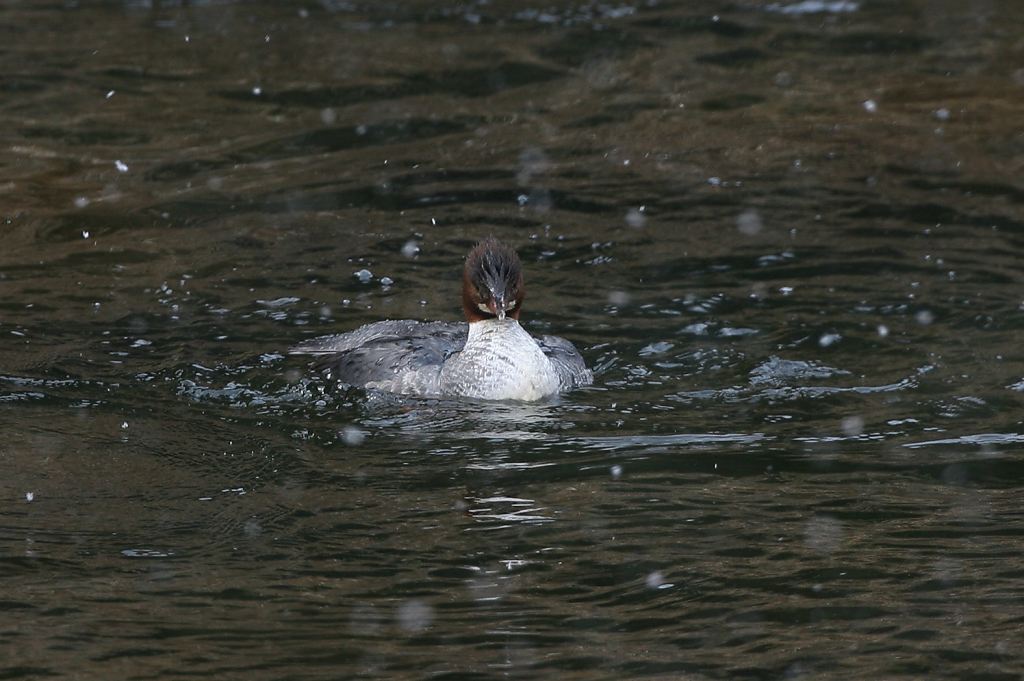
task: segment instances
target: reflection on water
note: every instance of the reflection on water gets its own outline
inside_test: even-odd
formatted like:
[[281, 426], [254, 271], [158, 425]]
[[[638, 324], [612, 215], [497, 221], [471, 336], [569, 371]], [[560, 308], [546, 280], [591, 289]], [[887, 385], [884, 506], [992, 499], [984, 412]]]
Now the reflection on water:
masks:
[[[0, 461], [0, 571], [6, 581], [0, 676], [7, 678], [539, 678], [1017, 678], [1019, 671], [1022, 386], [1020, 125], [1024, 76], [1017, 63], [1024, 11], [1004, 3], [753, 2], [697, 8], [667, 3], [492, 3], [225, 2], [16, 5], [6, 9], [0, 171], [5, 248], [0, 249]], [[572, 339], [597, 373], [595, 386], [537, 405], [412, 400], [329, 385], [284, 350], [301, 339], [387, 318], [452, 319], [458, 316], [458, 277], [468, 245], [490, 233], [517, 246], [527, 270], [526, 328]]]

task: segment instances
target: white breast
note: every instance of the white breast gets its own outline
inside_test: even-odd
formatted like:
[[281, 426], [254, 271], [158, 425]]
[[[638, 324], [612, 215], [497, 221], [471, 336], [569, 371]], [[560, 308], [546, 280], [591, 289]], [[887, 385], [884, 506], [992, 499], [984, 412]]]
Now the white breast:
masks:
[[447, 360], [441, 370], [440, 389], [443, 394], [493, 400], [513, 400], [532, 401], [557, 393], [560, 387], [558, 377], [551, 363], [533, 338], [513, 319], [493, 319], [470, 323], [468, 337], [464, 349]]

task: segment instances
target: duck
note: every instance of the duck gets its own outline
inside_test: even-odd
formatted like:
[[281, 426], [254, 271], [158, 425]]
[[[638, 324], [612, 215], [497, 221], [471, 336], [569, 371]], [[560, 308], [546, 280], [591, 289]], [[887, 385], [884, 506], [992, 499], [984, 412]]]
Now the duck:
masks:
[[576, 347], [565, 338], [549, 335], [534, 337], [519, 323], [526, 294], [521, 260], [514, 249], [491, 236], [478, 242], [466, 256], [462, 277], [461, 306], [465, 321], [380, 320], [344, 333], [314, 338], [290, 347], [289, 354], [315, 357], [315, 366], [329, 380], [354, 387], [411, 396], [530, 402], [548, 399], [568, 391], [592, 384], [594, 376]]

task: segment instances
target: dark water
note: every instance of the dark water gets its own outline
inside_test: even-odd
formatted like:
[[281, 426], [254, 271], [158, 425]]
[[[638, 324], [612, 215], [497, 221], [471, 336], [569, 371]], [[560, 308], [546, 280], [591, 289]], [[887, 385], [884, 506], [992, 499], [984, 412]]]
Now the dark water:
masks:
[[[1024, 351], [1024, 184], [1024, 10], [1017, 2], [573, 3], [178, 2], [8, 3], [0, 12], [0, 190], [3, 231], [0, 270], [0, 678], [155, 679], [606, 679], [1019, 678], [1024, 670]], [[294, 341], [384, 318], [456, 319], [460, 260], [473, 241], [491, 233], [516, 245], [528, 269], [527, 329], [570, 337], [598, 372], [595, 386], [547, 405], [407, 401], [328, 386], [283, 352]]]

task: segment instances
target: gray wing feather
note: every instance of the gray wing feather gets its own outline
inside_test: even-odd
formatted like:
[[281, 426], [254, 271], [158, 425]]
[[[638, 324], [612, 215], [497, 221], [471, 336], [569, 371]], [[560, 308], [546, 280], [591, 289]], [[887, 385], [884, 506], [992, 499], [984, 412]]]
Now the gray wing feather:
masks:
[[451, 355], [464, 347], [468, 333], [467, 323], [443, 322], [421, 322], [413, 320], [387, 320], [369, 324], [351, 332], [315, 338], [292, 347], [288, 353], [315, 356], [317, 369], [331, 372], [332, 378], [354, 386], [364, 386], [368, 383], [393, 380], [397, 375], [406, 372], [438, 367]]
[[572, 343], [561, 337], [547, 335], [537, 339], [538, 344], [553, 366], [557, 374], [563, 390], [589, 385], [593, 382], [592, 372], [587, 368], [583, 358]]

